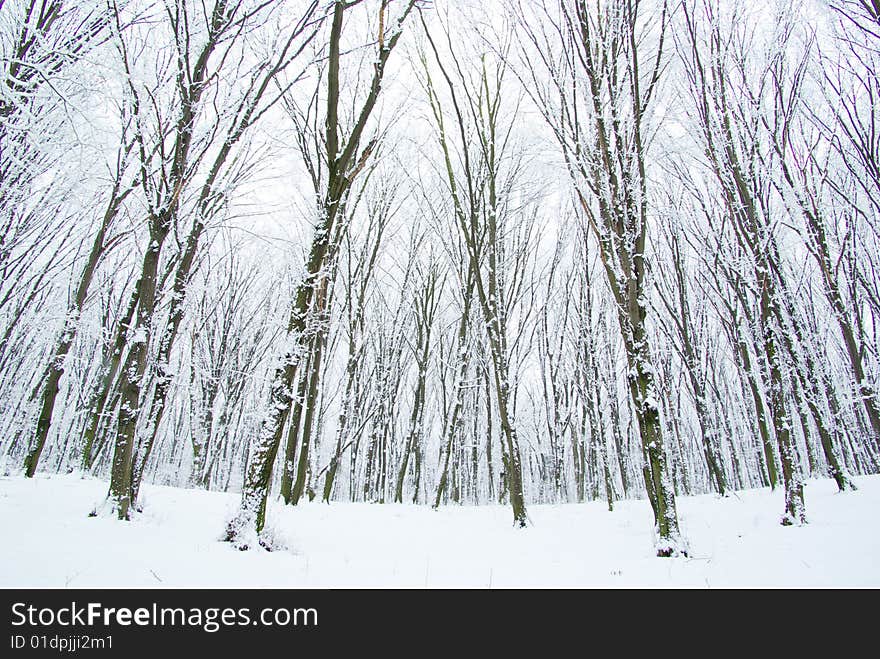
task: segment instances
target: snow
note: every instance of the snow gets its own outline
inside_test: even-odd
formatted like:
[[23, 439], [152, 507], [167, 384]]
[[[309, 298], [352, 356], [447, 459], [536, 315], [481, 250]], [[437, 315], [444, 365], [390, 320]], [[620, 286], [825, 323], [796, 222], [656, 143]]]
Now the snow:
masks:
[[5, 531], [0, 548], [0, 586], [5, 587], [220, 587], [700, 587], [880, 587], [880, 476], [856, 477], [860, 490], [838, 495], [831, 480], [809, 480], [806, 491], [809, 525], [785, 528], [778, 524], [783, 506], [782, 491], [750, 490], [722, 499], [712, 495], [678, 498], [678, 510], [691, 555], [687, 558], [655, 558], [650, 507], [646, 501], [618, 501], [610, 514], [603, 503], [530, 506], [531, 528], [512, 529], [510, 509], [503, 506], [430, 508], [410, 505], [332, 504], [309, 503], [295, 508], [270, 503], [269, 524], [288, 549], [270, 553], [261, 550], [241, 552], [218, 540], [239, 501], [238, 495], [144, 485], [145, 511], [130, 523], [86, 515], [106, 494], [107, 483], [78, 476], [38, 476], [32, 480], [12, 476], [0, 479], [0, 524]]

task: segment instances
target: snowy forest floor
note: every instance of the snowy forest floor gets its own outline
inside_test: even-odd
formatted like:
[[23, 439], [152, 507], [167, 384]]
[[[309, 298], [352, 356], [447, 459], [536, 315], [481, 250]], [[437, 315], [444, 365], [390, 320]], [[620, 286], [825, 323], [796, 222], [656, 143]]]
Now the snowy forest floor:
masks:
[[107, 482], [75, 476], [39, 476], [29, 481], [20, 477], [0, 478], [0, 587], [461, 587], [719, 587], [880, 586], [880, 476], [857, 478], [859, 491], [837, 495], [832, 480], [811, 480], [806, 489], [809, 525], [797, 528], [779, 526], [783, 492], [766, 489], [738, 492], [724, 499], [710, 495], [679, 498], [679, 513], [690, 551], [689, 558], [661, 559], [653, 557], [650, 504], [644, 500], [618, 502], [610, 514], [603, 503], [529, 506], [532, 526], [522, 531], [512, 528], [509, 507], [446, 506], [435, 512], [427, 506], [311, 503], [292, 508], [270, 503], [269, 523], [288, 546], [287, 550], [239, 552], [218, 540], [239, 499], [238, 495], [144, 485], [144, 512], [129, 523], [86, 516], [106, 492]]

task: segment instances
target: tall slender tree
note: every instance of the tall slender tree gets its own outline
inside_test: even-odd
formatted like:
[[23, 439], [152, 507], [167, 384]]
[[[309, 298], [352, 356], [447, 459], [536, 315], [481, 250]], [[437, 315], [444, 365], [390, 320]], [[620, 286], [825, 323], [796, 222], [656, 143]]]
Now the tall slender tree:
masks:
[[287, 343], [285, 352], [276, 369], [264, 418], [250, 458], [239, 511], [227, 527], [226, 538], [242, 550], [252, 547], [260, 541], [254, 536], [264, 529], [270, 476], [292, 401], [291, 389], [312, 337], [317, 329], [309, 314], [328, 252], [334, 247], [331, 243], [338, 219], [344, 217], [344, 206], [353, 181], [365, 166], [375, 146], [374, 140], [362, 148], [361, 143], [379, 96], [388, 60], [400, 38], [405, 21], [416, 4], [416, 0], [408, 0], [396, 18], [391, 18], [388, 0], [382, 0], [378, 10], [378, 27], [375, 41], [376, 55], [366, 97], [360, 103], [353, 124], [343, 136], [340, 121], [340, 76], [341, 42], [345, 14], [354, 6], [348, 2], [338, 0], [334, 2], [327, 44], [327, 52], [325, 133], [321, 166], [324, 173], [322, 195], [319, 199], [319, 218], [305, 264], [305, 273], [296, 291], [287, 326]]

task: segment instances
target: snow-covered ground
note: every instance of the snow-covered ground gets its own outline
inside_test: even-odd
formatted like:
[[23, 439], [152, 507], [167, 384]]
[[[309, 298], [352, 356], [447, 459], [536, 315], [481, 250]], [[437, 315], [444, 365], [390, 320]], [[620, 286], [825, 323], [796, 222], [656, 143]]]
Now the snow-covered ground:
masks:
[[271, 504], [270, 523], [288, 546], [288, 550], [239, 552], [218, 539], [239, 498], [235, 495], [144, 485], [145, 512], [130, 523], [86, 516], [106, 491], [106, 482], [70, 476], [0, 478], [0, 587], [220, 587], [617, 587], [880, 586], [880, 476], [858, 478], [859, 491], [838, 495], [831, 480], [810, 481], [806, 490], [809, 524], [799, 528], [779, 526], [783, 494], [766, 490], [744, 491], [723, 499], [713, 496], [679, 498], [679, 512], [691, 555], [687, 558], [665, 559], [653, 557], [650, 507], [646, 501], [619, 502], [612, 514], [600, 503], [529, 507], [532, 526], [524, 530], [512, 529], [509, 509], [503, 506], [430, 508], [405, 505], [334, 504], [311, 503], [294, 508]]

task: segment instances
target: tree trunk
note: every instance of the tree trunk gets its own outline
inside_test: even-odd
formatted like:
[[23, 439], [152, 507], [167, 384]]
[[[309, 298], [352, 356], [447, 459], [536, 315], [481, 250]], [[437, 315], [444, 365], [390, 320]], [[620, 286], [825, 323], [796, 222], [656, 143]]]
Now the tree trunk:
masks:
[[45, 373], [40, 404], [40, 411], [32, 443], [32, 447], [25, 461], [25, 475], [30, 478], [34, 476], [50, 428], [60, 380], [64, 372], [64, 363], [78, 331], [78, 325], [95, 272], [106, 247], [106, 234], [118, 213], [120, 206], [132, 188], [120, 194], [118, 181], [111, 194], [110, 201], [104, 214], [98, 231], [93, 240], [92, 246], [81, 274], [77, 288], [66, 315], [64, 329], [56, 344], [52, 357]]
[[131, 505], [132, 463], [140, 405], [140, 398], [149, 347], [150, 326], [152, 321], [157, 282], [157, 273], [161, 248], [167, 233], [167, 218], [158, 218], [157, 224], [160, 228], [151, 230], [151, 243], [145, 254], [139, 280], [137, 321], [129, 341], [130, 348], [121, 372], [120, 387], [121, 401], [115, 441], [108, 501], [120, 520], [129, 519], [129, 509]]
[[309, 454], [315, 413], [320, 403], [318, 396], [318, 388], [321, 372], [321, 364], [325, 340], [324, 332], [320, 332], [315, 338], [308, 376], [309, 383], [305, 403], [305, 412], [302, 431], [302, 436], [295, 482], [292, 489], [289, 503], [296, 506], [305, 491], [307, 470], [309, 465]]

